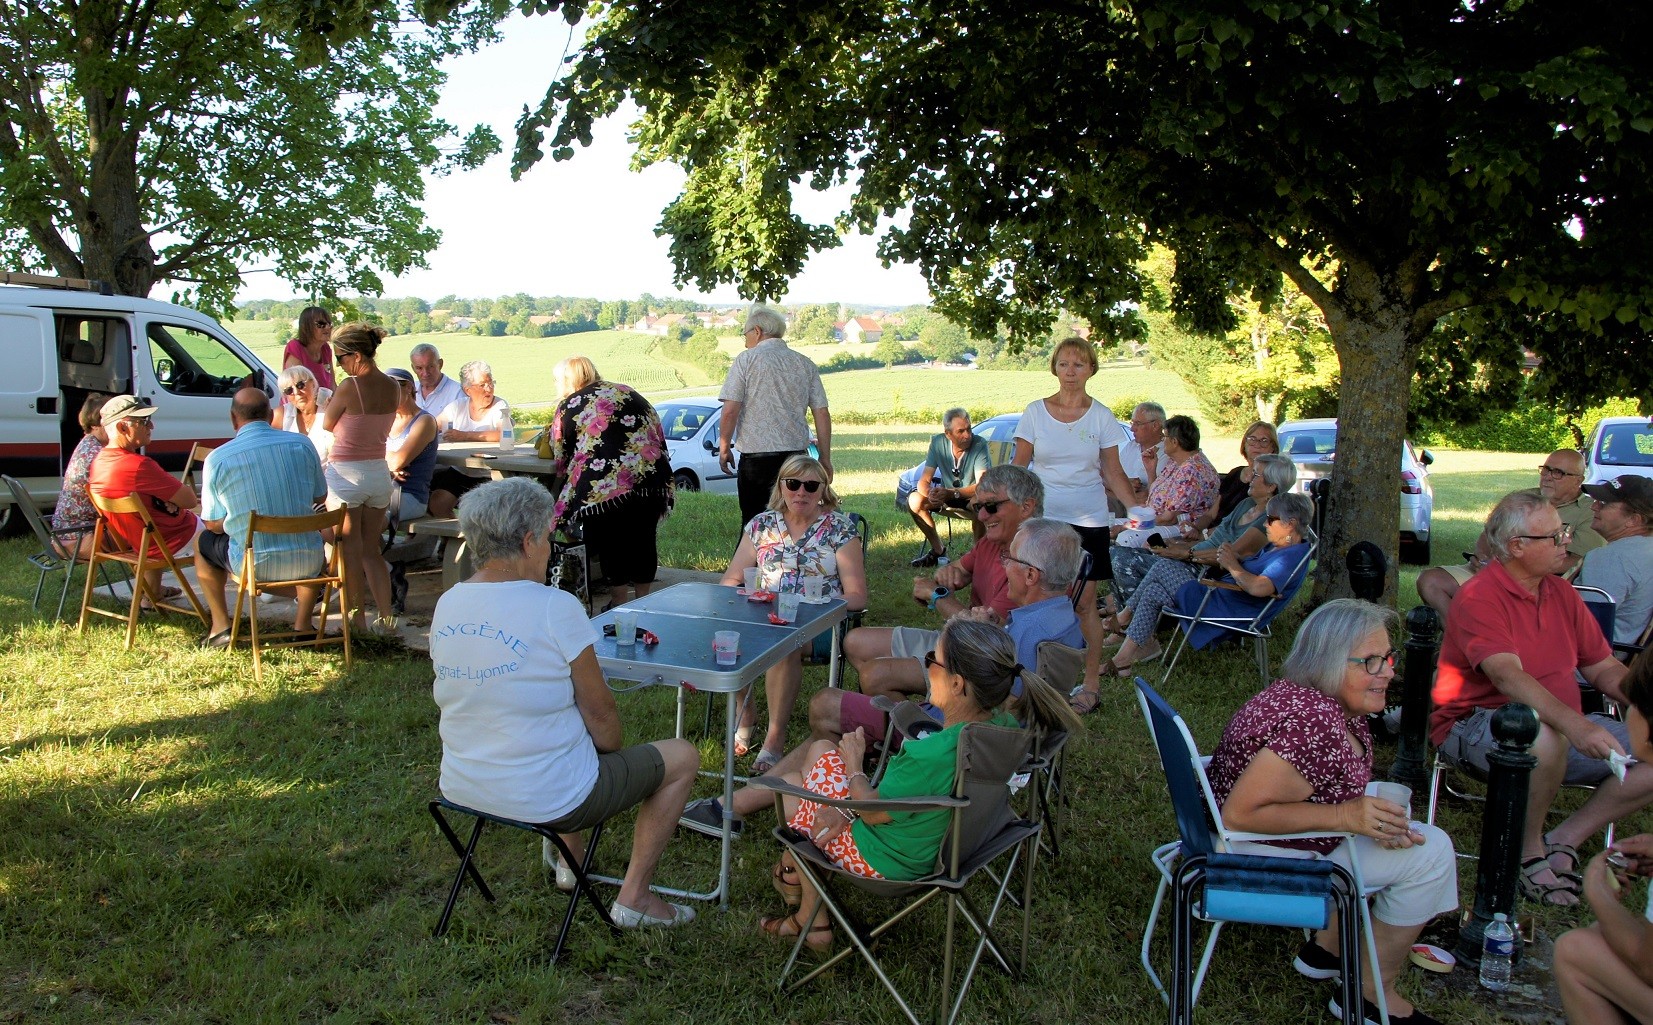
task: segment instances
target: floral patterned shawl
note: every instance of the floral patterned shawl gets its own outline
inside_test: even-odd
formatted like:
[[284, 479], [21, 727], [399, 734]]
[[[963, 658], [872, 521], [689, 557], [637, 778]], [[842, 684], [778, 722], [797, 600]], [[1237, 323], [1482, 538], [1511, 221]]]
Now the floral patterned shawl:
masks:
[[554, 518], [560, 524], [612, 508], [625, 501], [652, 499], [659, 504], [662, 516], [671, 510], [674, 500], [670, 464], [661, 420], [648, 401], [626, 385], [600, 381], [573, 393], [559, 404], [548, 428], [552, 435], [551, 455], [557, 474], [566, 478], [556, 499]]

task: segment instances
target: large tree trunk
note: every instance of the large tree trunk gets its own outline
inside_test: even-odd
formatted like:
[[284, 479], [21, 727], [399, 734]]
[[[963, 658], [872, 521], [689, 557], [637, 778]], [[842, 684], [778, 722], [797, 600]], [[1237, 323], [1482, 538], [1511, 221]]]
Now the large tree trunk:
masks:
[[84, 276], [109, 283], [118, 294], [146, 297], [154, 284], [157, 256], [145, 227], [139, 205], [140, 184], [138, 174], [137, 130], [124, 125], [127, 113], [117, 109], [118, 100], [98, 93], [85, 97], [91, 132], [90, 175], [85, 206], [75, 225], [81, 239], [80, 252]]
[[1418, 346], [1413, 305], [1399, 281], [1402, 275], [1381, 275], [1368, 268], [1346, 265], [1334, 308], [1324, 311], [1341, 367], [1338, 441], [1313, 592], [1314, 603], [1351, 595], [1345, 559], [1351, 545], [1366, 539], [1382, 548], [1388, 563], [1384, 602], [1395, 601], [1398, 560], [1399, 475], [1409, 396]]

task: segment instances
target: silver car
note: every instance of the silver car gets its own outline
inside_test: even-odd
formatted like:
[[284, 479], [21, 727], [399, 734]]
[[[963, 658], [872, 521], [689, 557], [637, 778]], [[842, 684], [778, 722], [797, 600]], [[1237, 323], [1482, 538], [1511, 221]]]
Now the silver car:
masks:
[[737, 492], [736, 476], [723, 472], [718, 464], [718, 457], [721, 404], [716, 398], [685, 398], [661, 402], [655, 408], [663, 424], [675, 484], [679, 489], [732, 495]]
[[[1402, 561], [1420, 565], [1429, 565], [1432, 527], [1433, 493], [1428, 467], [1434, 460], [1430, 453], [1403, 439], [1399, 473], [1399, 505], [1400, 557]], [[1296, 463], [1300, 490], [1307, 494], [1311, 481], [1331, 475], [1337, 444], [1337, 420], [1333, 418], [1286, 421], [1278, 426], [1281, 452]]]
[[1653, 476], [1653, 423], [1645, 416], [1603, 418], [1593, 430], [1586, 451], [1586, 484], [1611, 480], [1623, 475]]

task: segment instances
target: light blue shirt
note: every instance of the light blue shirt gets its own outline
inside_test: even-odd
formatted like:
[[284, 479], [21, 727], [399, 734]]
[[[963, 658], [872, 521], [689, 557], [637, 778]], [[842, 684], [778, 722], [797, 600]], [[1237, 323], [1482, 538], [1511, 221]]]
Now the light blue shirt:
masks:
[[[231, 440], [210, 452], [203, 467], [202, 519], [224, 522], [231, 571], [239, 572], [243, 548], [252, 513], [282, 516], [311, 515], [316, 501], [328, 493], [320, 462], [312, 443], [302, 435], [277, 430], [265, 421], [245, 423]], [[255, 536], [255, 560], [260, 580], [300, 579], [314, 575], [322, 566], [324, 558], [321, 534], [260, 534]]]

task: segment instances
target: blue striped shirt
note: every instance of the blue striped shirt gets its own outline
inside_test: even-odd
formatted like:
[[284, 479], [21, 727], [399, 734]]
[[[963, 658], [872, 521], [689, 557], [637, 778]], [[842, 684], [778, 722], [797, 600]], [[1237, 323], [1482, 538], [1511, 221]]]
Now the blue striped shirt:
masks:
[[[202, 519], [223, 521], [228, 540], [230, 568], [239, 574], [244, 541], [253, 512], [282, 516], [304, 516], [314, 512], [314, 503], [328, 492], [320, 463], [312, 442], [302, 435], [277, 430], [265, 421], [244, 424], [232, 439], [208, 454], [203, 470]], [[320, 534], [296, 535], [261, 533], [255, 536], [255, 560], [260, 580], [303, 579], [321, 570], [324, 556]]]

